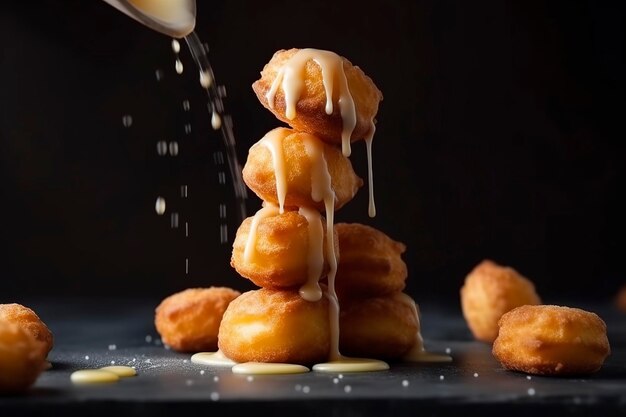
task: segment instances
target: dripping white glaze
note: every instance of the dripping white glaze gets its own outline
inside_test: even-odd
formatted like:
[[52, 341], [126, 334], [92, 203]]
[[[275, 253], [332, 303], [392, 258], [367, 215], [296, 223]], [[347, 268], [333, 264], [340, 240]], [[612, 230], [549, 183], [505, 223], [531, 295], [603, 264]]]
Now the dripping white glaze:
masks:
[[265, 205], [259, 210], [255, 214], [252, 219], [249, 230], [244, 251], [244, 261], [247, 263], [253, 262], [256, 251], [257, 233], [258, 226], [261, 220], [266, 219], [264, 218], [275, 216], [279, 214], [279, 210], [277, 206], [265, 201]]
[[324, 260], [324, 255], [323, 251], [324, 245], [324, 235], [320, 212], [314, 209], [305, 207], [299, 207], [299, 214], [306, 218], [308, 223], [308, 255], [307, 259], [308, 263], [307, 282], [300, 288], [299, 293], [303, 299], [314, 302], [320, 300], [322, 296], [322, 292], [318, 282], [322, 275]]
[[299, 364], [283, 363], [246, 362], [237, 364], [232, 367], [232, 372], [238, 374], [255, 374], [259, 375], [270, 374], [290, 374], [305, 373], [310, 371], [309, 368]]
[[[332, 181], [324, 154], [324, 144], [314, 136], [306, 134], [302, 134], [303, 142], [307, 155], [311, 162], [311, 198], [317, 202], [330, 200], [332, 204], [331, 208], [334, 210], [335, 193], [332, 187]], [[326, 209], [328, 215], [328, 206]]]
[[[351, 137], [357, 122], [356, 108], [347, 80], [343, 65], [343, 59], [334, 52], [310, 48], [305, 48], [297, 51], [279, 70], [266, 97], [270, 108], [274, 109], [275, 97], [279, 87], [282, 88], [285, 99], [285, 116], [292, 121], [296, 116], [296, 107], [304, 86], [303, 75], [307, 62], [312, 60], [320, 67], [326, 96], [325, 112], [330, 115], [334, 111], [333, 96], [336, 81], [338, 81], [338, 104], [342, 120], [342, 153], [346, 156], [351, 156]], [[365, 138], [367, 149], [369, 187], [369, 201], [368, 214], [371, 218], [376, 216], [376, 210], [374, 200], [372, 160], [372, 141], [376, 129], [373, 117], [370, 121], [370, 128]]]
[[365, 138], [366, 150], [367, 155], [368, 175], [368, 186], [369, 198], [368, 215], [372, 218], [376, 216], [376, 210], [374, 198], [373, 179], [372, 156], [372, 147], [373, 137], [376, 129], [375, 125], [372, 120], [369, 131]]
[[191, 356], [191, 362], [194, 363], [204, 365], [210, 365], [224, 367], [231, 367], [237, 364], [236, 363], [224, 355], [220, 349], [215, 352], [199, 352]]
[[421, 327], [419, 310], [414, 300], [406, 293], [401, 293], [401, 295], [412, 308], [414, 316], [416, 317], [417, 325], [417, 331], [415, 337], [415, 341], [411, 349], [404, 355], [403, 360], [409, 362], [449, 362], [453, 359], [449, 355], [437, 354], [429, 352], [425, 350], [421, 333]]
[[312, 369], [319, 372], [330, 372], [334, 373], [339, 372], [359, 372], [380, 371], [389, 369], [388, 363], [377, 359], [359, 358], [353, 358], [341, 357], [341, 358], [324, 363], [315, 364]]
[[284, 155], [283, 148], [283, 140], [289, 131], [284, 128], [276, 128], [266, 134], [258, 143], [268, 148], [272, 156], [272, 160], [276, 182], [276, 189], [278, 201], [279, 203], [280, 213], [284, 213], [284, 203], [287, 190], [287, 180], [286, 176]]
[[273, 363], [247, 362], [239, 363], [232, 360], [225, 356], [221, 350], [213, 352], [199, 352], [191, 356], [191, 362], [196, 364], [223, 367], [230, 367], [232, 372], [238, 374], [258, 375], [283, 374], [290, 374], [305, 373], [311, 370], [307, 367], [299, 364], [283, 363]]
[[[323, 294], [329, 301], [330, 348], [328, 362], [316, 364], [312, 369], [322, 372], [354, 372], [373, 371], [389, 369], [387, 362], [374, 359], [344, 357], [339, 350], [339, 304], [335, 288], [335, 279], [337, 268], [337, 258], [334, 241], [334, 221], [335, 195], [331, 182], [331, 178], [324, 155], [324, 144], [314, 136], [302, 134], [306, 152], [311, 162], [311, 198], [317, 202], [324, 201], [326, 220], [326, 256], [329, 266], [327, 290]], [[343, 66], [343, 59], [332, 52], [311, 49], [297, 51], [280, 70], [267, 95], [269, 106], [273, 109], [275, 94], [280, 86], [283, 90], [286, 106], [285, 112], [288, 119], [296, 117], [296, 106], [304, 85], [302, 74], [308, 61], [312, 60], [320, 66], [326, 95], [326, 113], [330, 115], [334, 112], [333, 95], [336, 82], [338, 86], [338, 104], [343, 123], [342, 132], [342, 152], [346, 157], [351, 154], [350, 143], [352, 134], [356, 124], [356, 110], [348, 85]], [[262, 218], [284, 213], [284, 203], [287, 190], [287, 181], [282, 140], [288, 135], [287, 129], [277, 128], [267, 134], [259, 143], [267, 147], [271, 153], [276, 183], [278, 206], [265, 202], [263, 208], [256, 213], [252, 221], [244, 253], [245, 262], [249, 262], [254, 256], [258, 224]], [[308, 270], [307, 283], [300, 288], [300, 296], [310, 301], [318, 301], [322, 296], [319, 280], [323, 270], [324, 256], [323, 227], [320, 213], [313, 208], [300, 207], [298, 213], [307, 219], [309, 236]], [[214, 353], [203, 353], [204, 357], [194, 355], [195, 361], [216, 360], [232, 366], [233, 372], [251, 374], [307, 372], [309, 368], [292, 364], [252, 363], [235, 364], [218, 351]], [[372, 119], [370, 130], [366, 136], [368, 155], [370, 193], [369, 216], [374, 217], [376, 212], [373, 197], [373, 177], [371, 167], [371, 145], [375, 127]], [[421, 336], [418, 331], [419, 343], [421, 347]]]
[[311, 135], [303, 134], [303, 142], [307, 154], [312, 164], [311, 171], [311, 196], [314, 201], [324, 201], [326, 218], [326, 256], [329, 264], [327, 297], [329, 301], [330, 337], [331, 350], [330, 353], [330, 359], [335, 360], [341, 357], [339, 350], [339, 305], [335, 289], [335, 278], [337, 267], [337, 256], [335, 252], [334, 237], [334, 212], [335, 194], [331, 184], [331, 178], [324, 155], [324, 145], [320, 140]]
[[335, 82], [337, 82], [338, 96], [338, 104], [342, 120], [342, 151], [345, 156], [349, 156], [351, 152], [350, 144], [352, 133], [356, 125], [356, 108], [348, 84], [343, 65], [343, 59], [334, 52], [310, 48], [299, 49], [280, 69], [266, 96], [270, 109], [274, 108], [275, 95], [279, 87], [282, 88], [285, 99], [285, 115], [290, 121], [296, 117], [296, 106], [304, 86], [303, 75], [307, 62], [312, 60], [320, 67], [326, 95], [326, 101], [325, 112], [330, 115], [334, 111], [333, 100], [333, 93], [335, 89]]

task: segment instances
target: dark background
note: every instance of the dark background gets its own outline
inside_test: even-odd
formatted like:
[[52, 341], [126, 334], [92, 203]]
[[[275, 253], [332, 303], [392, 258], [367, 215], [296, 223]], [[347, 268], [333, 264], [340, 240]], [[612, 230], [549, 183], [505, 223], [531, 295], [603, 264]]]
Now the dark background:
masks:
[[[281, 125], [255, 98], [250, 86], [276, 49], [307, 46], [336, 51], [364, 69], [383, 93], [374, 145], [374, 183], [378, 216], [367, 217], [367, 187], [335, 215], [337, 220], [371, 224], [408, 245], [404, 258], [409, 268], [408, 291], [419, 302], [428, 298], [455, 305], [464, 276], [484, 257], [512, 266], [534, 281], [545, 302], [571, 297], [610, 298], [625, 280], [622, 269], [625, 206], [621, 194], [625, 189], [624, 102], [624, 11], [618, 2], [574, 2], [350, 1], [334, 2], [248, 1], [198, 2], [197, 34], [208, 44], [217, 81], [227, 88], [226, 106], [233, 119], [241, 164], [246, 161], [247, 149], [273, 127]], [[101, 1], [1, 2], [0, 7], [2, 46], [0, 77], [1, 134], [0, 147], [1, 238], [0, 303], [31, 296], [104, 295], [161, 297], [191, 286], [228, 285], [242, 290], [254, 288], [229, 267], [232, 237], [240, 220], [234, 213], [232, 191], [218, 183], [213, 154], [221, 148], [220, 137], [210, 129], [205, 97], [197, 81], [197, 71], [183, 43], [184, 74], [177, 76], [169, 38], [140, 25]], [[352, 161], [356, 172], [366, 180], [365, 146], [354, 143]], [[179, 156], [158, 156], [155, 146], [158, 140], [178, 141]], [[173, 211], [190, 224], [190, 237], [169, 226]], [[166, 197], [168, 212], [157, 216], [153, 206], [158, 195]], [[229, 226], [229, 241], [221, 245], [219, 227], [225, 221]], [[260, 208], [260, 200], [250, 193], [248, 215]], [[219, 203], [228, 206], [227, 219], [220, 219]], [[179, 187], [189, 186], [189, 199], [180, 198]], [[133, 126], [123, 127], [123, 115], [132, 115]], [[188, 98], [192, 111], [184, 112], [181, 103]], [[187, 122], [194, 128], [189, 135], [183, 131]]]

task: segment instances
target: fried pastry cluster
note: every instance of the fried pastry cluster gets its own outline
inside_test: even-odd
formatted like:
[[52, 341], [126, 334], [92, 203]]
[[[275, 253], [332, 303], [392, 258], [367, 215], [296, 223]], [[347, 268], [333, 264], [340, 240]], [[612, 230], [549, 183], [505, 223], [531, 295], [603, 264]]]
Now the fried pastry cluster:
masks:
[[491, 343], [495, 340], [498, 334], [498, 321], [503, 314], [516, 307], [524, 305], [533, 305], [540, 304], [541, 300], [536, 292], [534, 284], [527, 278], [511, 267], [501, 265], [489, 259], [485, 259], [473, 268], [466, 277], [460, 291], [462, 312], [470, 330], [476, 339], [484, 342]]
[[217, 340], [220, 323], [227, 306], [240, 295], [239, 291], [226, 287], [210, 287], [206, 288], [190, 288], [171, 295], [162, 300], [155, 310], [154, 324], [164, 344], [179, 352], [196, 352], [217, 349]]
[[576, 308], [550, 305], [525, 305], [514, 309], [504, 314], [499, 321], [499, 333], [493, 344], [492, 351], [495, 358], [507, 369], [531, 374], [548, 375], [580, 375], [593, 373], [599, 370], [610, 353], [606, 324], [597, 314]]
[[32, 386], [38, 377], [49, 365], [46, 359], [53, 346], [53, 335], [47, 326], [31, 308], [13, 302], [11, 304], [0, 304], [0, 393], [17, 393], [25, 391]]
[[419, 325], [414, 301], [404, 293], [407, 268], [401, 257], [406, 247], [375, 228], [360, 224], [333, 224], [334, 213], [354, 198], [364, 181], [354, 172], [345, 144], [362, 139], [371, 139], [375, 129], [375, 118], [382, 95], [370, 78], [346, 59], [332, 52], [312, 49], [290, 49], [276, 52], [252, 87], [263, 106], [292, 128], [279, 127], [270, 131], [250, 148], [243, 172], [244, 183], [262, 200], [262, 208], [239, 225], [233, 245], [231, 266], [241, 275], [261, 288], [244, 293], [228, 306], [219, 329], [218, 347], [227, 357], [238, 362], [279, 362], [309, 365], [337, 357], [338, 349], [350, 354], [380, 358], [398, 358], [415, 344], [419, 334]]

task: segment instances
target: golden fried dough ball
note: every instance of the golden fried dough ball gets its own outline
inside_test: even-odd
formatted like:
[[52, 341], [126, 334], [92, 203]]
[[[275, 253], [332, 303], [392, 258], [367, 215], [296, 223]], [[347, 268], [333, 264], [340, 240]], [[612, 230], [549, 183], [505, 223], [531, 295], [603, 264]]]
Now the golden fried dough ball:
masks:
[[415, 304], [409, 296], [401, 292], [397, 292], [386, 296], [354, 299], [341, 303], [340, 318], [340, 351], [347, 356], [367, 357], [390, 360], [399, 359], [411, 349], [416, 342], [418, 333], [420, 329]]
[[534, 284], [511, 267], [500, 265], [488, 259], [481, 262], [466, 276], [464, 284], [460, 291], [462, 312], [467, 323], [475, 338], [485, 342], [492, 343], [498, 335], [498, 321], [503, 314], [516, 307], [527, 304], [531, 305], [540, 304], [541, 300], [535, 291]]
[[224, 312], [229, 304], [240, 295], [239, 291], [226, 287], [210, 287], [206, 288], [190, 288], [171, 295], [162, 300], [155, 310], [155, 326], [164, 343], [176, 351], [185, 352], [214, 351], [217, 349], [217, 337], [220, 324]]
[[219, 329], [219, 349], [229, 358], [237, 362], [246, 362], [250, 361], [276, 363], [293, 363], [307, 366], [319, 362], [328, 360], [330, 348], [329, 305], [326, 296], [315, 302], [307, 301], [300, 296], [297, 290], [290, 291], [261, 288], [244, 293], [230, 304], [225, 313]]
[[[329, 270], [326, 254], [325, 220], [321, 216], [316, 227], [322, 230], [320, 245], [316, 248], [311, 248], [309, 225], [308, 219], [297, 211], [287, 211], [282, 214], [259, 218], [255, 234], [250, 242], [251, 248], [248, 259], [246, 259], [246, 248], [250, 235], [254, 217], [248, 217], [242, 222], [237, 231], [233, 246], [231, 265], [240, 275], [251, 280], [255, 284], [260, 287], [279, 289], [286, 289], [304, 285], [308, 281], [309, 255], [317, 250], [323, 258], [323, 263], [319, 278]], [[338, 253], [338, 243], [335, 237], [335, 253]]]
[[617, 308], [619, 310], [626, 313], [626, 285], [623, 285], [618, 291], [614, 301], [615, 301], [615, 305]]
[[46, 348], [44, 342], [37, 340], [33, 334], [29, 330], [18, 323], [0, 318], [0, 393], [17, 393], [25, 391], [32, 386], [38, 377], [45, 368], [47, 363], [44, 353]]
[[[341, 144], [343, 124], [343, 119], [338, 101], [341, 96], [341, 70], [336, 70], [333, 75], [329, 66], [329, 73], [332, 77], [332, 96], [333, 110], [330, 115], [326, 113], [327, 97], [322, 72], [319, 62], [330, 62], [334, 59], [343, 61], [343, 71], [347, 80], [347, 85], [355, 106], [356, 124], [350, 137], [351, 141], [362, 139], [369, 133], [383, 95], [371, 79], [358, 66], [354, 66], [350, 61], [331, 52], [308, 49], [307, 50], [294, 49], [276, 51], [272, 58], [263, 68], [260, 79], [254, 82], [252, 87], [261, 103], [279, 119], [295, 129], [317, 135], [328, 143]], [[278, 74], [286, 64], [297, 72], [293, 75], [302, 77], [302, 87], [295, 106], [295, 117], [291, 119], [286, 115], [287, 103], [282, 83], [277, 89], [272, 104], [268, 100], [268, 95]], [[319, 56], [316, 63], [313, 59]]]
[[43, 347], [41, 350], [44, 360], [53, 347], [54, 341], [53, 334], [47, 326], [32, 309], [23, 305], [16, 303], [11, 303], [7, 304], [0, 304], [0, 321], [4, 321], [16, 324], [33, 335], [36, 340], [42, 343]]
[[533, 374], [550, 375], [572, 375], [593, 373], [600, 369], [605, 359], [611, 353], [605, 323], [597, 314], [576, 308], [548, 305], [525, 305], [514, 309], [504, 314], [499, 321], [499, 334], [494, 342], [492, 350], [495, 357], [507, 369]]
[[406, 249], [405, 244], [395, 240], [376, 228], [364, 224], [354, 223], [336, 223], [335, 228], [339, 242], [339, 259], [336, 276], [335, 285], [336, 291], [340, 300], [352, 297], [378, 296], [401, 291], [405, 288], [407, 275], [407, 266], [401, 257]]
[[[312, 207], [321, 212], [325, 211], [324, 200], [315, 201], [312, 194], [317, 184], [322, 184], [326, 179], [322, 173], [318, 173], [317, 159], [307, 154], [307, 147], [320, 146], [330, 178], [330, 185], [335, 194], [334, 210], [337, 210], [353, 198], [364, 181], [356, 175], [349, 159], [342, 154], [340, 149], [323, 143], [315, 136], [285, 128], [276, 128], [267, 134], [250, 148], [246, 162], [243, 168], [243, 178], [248, 187], [261, 199], [277, 205], [280, 205], [277, 187], [281, 191], [283, 182], [286, 188], [284, 206], [293, 208], [300, 207]], [[279, 165], [284, 164], [284, 170], [277, 170], [274, 165], [275, 161]], [[273, 153], [280, 153], [281, 149], [283, 157], [274, 159]]]

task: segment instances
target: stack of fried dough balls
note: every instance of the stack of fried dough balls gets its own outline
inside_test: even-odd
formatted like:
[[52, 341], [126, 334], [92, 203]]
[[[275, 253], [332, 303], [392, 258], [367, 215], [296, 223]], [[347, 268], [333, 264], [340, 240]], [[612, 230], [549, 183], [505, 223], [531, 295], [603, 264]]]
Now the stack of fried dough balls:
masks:
[[16, 303], [0, 304], [0, 394], [7, 393], [22, 393], [32, 386], [42, 372], [48, 367], [47, 356], [53, 346], [53, 335], [47, 326], [31, 308]]
[[[235, 362], [278, 362], [308, 365], [328, 360], [331, 348], [328, 289], [325, 279], [341, 259], [341, 227], [329, 227], [336, 211], [352, 200], [363, 184], [341, 146], [346, 118], [339, 100], [345, 92], [340, 86], [348, 86], [354, 105], [354, 126], [348, 138], [351, 142], [363, 139], [373, 131], [374, 121], [382, 95], [371, 79], [349, 61], [329, 51], [292, 49], [277, 51], [263, 69], [260, 78], [251, 85], [262, 105], [291, 127], [278, 127], [269, 132], [250, 148], [243, 170], [243, 178], [247, 186], [262, 200], [262, 206], [255, 215], [244, 220], [236, 232], [230, 264], [239, 274], [261, 288], [245, 292], [228, 306], [220, 326], [218, 341], [220, 351]], [[331, 97], [327, 100], [327, 77], [332, 78]], [[294, 97], [287, 84], [299, 86]], [[282, 80], [289, 76], [296, 77], [296, 81]], [[320, 68], [327, 65], [324, 75]], [[340, 83], [345, 74], [345, 84]]]

